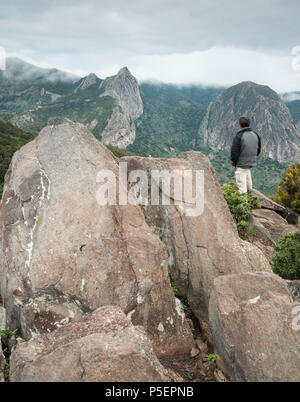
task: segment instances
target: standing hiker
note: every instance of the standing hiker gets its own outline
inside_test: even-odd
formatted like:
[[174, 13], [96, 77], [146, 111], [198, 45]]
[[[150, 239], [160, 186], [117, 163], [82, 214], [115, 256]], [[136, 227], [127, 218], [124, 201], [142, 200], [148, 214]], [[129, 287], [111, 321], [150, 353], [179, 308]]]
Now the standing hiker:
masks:
[[255, 166], [257, 157], [261, 151], [261, 140], [258, 134], [253, 131], [250, 127], [250, 119], [247, 117], [241, 117], [239, 121], [241, 129], [236, 135], [233, 142], [231, 149], [231, 159], [232, 163], [235, 173], [236, 182], [238, 186], [239, 190], [241, 194], [247, 193], [247, 190], [252, 190], [252, 183], [251, 168]]

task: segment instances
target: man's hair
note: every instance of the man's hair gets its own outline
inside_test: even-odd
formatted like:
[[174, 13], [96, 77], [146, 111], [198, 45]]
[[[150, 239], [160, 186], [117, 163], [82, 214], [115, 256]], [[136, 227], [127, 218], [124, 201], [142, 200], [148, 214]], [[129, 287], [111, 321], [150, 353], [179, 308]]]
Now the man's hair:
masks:
[[239, 119], [239, 123], [242, 128], [249, 127], [250, 127], [250, 118], [246, 117], [242, 117]]

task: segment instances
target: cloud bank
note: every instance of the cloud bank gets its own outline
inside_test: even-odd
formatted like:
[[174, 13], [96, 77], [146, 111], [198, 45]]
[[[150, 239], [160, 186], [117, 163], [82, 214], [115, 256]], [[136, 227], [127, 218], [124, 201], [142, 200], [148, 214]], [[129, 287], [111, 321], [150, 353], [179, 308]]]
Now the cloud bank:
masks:
[[278, 92], [286, 92], [300, 90], [300, 72], [293, 69], [292, 65], [293, 57], [280, 55], [235, 47], [213, 47], [206, 51], [196, 51], [186, 54], [180, 53], [176, 53], [168, 55], [159, 55], [141, 56], [135, 57], [130, 60], [130, 66], [139, 80], [155, 80], [172, 83], [183, 84], [200, 84], [207, 85], [228, 86], [236, 84], [242, 81], [253, 81], [259, 84], [268, 85]]
[[93, 72], [103, 77], [113, 74], [126, 64], [141, 80], [152, 78], [180, 84], [189, 83], [214, 83], [220, 85], [230, 85], [241, 80], [251, 80], [269, 85], [280, 91], [299, 91], [299, 72], [291, 69], [291, 49], [300, 46], [299, 0], [187, 0], [132, 0], [128, 2], [120, 0], [28, 0], [12, 0], [8, 2], [2, 1], [0, 15], [0, 46], [4, 47], [8, 53], [27, 57], [43, 67], [55, 67], [81, 76]]

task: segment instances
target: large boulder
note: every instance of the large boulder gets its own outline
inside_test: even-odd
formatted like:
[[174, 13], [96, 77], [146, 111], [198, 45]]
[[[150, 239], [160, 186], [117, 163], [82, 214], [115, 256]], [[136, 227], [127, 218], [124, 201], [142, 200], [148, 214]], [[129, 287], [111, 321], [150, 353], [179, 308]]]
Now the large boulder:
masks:
[[151, 382], [170, 381], [172, 378], [159, 362], [153, 351], [152, 346], [143, 328], [138, 326], [133, 326], [131, 322], [119, 308], [114, 306], [105, 306], [85, 316], [78, 321], [67, 324], [49, 334], [43, 334], [27, 342], [19, 343], [11, 354], [10, 367], [10, 381], [15, 382]]
[[[144, 214], [147, 222], [160, 237], [167, 247], [169, 258], [169, 269], [179, 291], [183, 295], [187, 298], [190, 306], [201, 324], [204, 331], [209, 335], [208, 320], [208, 310], [209, 298], [214, 278], [225, 274], [252, 271], [271, 271], [270, 265], [261, 251], [251, 244], [240, 239], [233, 219], [223, 195], [215, 172], [208, 158], [199, 152], [186, 152], [173, 159], [146, 158], [134, 156], [121, 158], [121, 162], [127, 162], [128, 174], [137, 170], [147, 171], [149, 187], [155, 180], [152, 174], [155, 170], [172, 172], [181, 176], [185, 170], [204, 171], [204, 208], [203, 213], [197, 216], [188, 216], [185, 212], [186, 204], [180, 205], [151, 205], [151, 187], [148, 192], [148, 204], [143, 207]], [[174, 197], [174, 192], [171, 185], [170, 195]]]
[[287, 213], [287, 209], [282, 205], [274, 201], [259, 191], [255, 189], [252, 189], [252, 191], [253, 195], [257, 197], [259, 200], [263, 209], [267, 209], [272, 210], [276, 212], [284, 214]]
[[228, 275], [216, 278], [214, 284], [210, 299], [209, 313], [211, 326], [213, 333], [215, 349], [220, 362], [233, 381], [289, 381], [300, 382], [300, 329], [296, 321], [300, 322], [300, 307], [292, 297], [287, 282], [274, 274], [266, 273], [243, 273], [238, 275]]
[[255, 209], [251, 211], [250, 222], [249, 220], [250, 227], [258, 236], [275, 244], [281, 236], [287, 233], [291, 233], [295, 232], [300, 229], [295, 225], [288, 224], [286, 220], [273, 210], [263, 209]]
[[261, 204], [261, 208], [264, 209], [271, 210], [276, 212], [284, 218], [287, 222], [287, 223], [297, 225], [299, 224], [299, 216], [297, 213], [290, 209], [278, 203], [267, 197], [267, 196], [255, 189], [253, 189], [252, 192], [259, 200]]
[[179, 303], [172, 292], [167, 269], [167, 255], [164, 245], [149, 227], [139, 206], [127, 205], [121, 206], [115, 205], [101, 206], [96, 198], [99, 185], [96, 181], [99, 172], [108, 171], [118, 179], [118, 162], [111, 152], [93, 136], [85, 126], [73, 123], [65, 119], [57, 119], [41, 131], [38, 137], [15, 153], [5, 179], [4, 192], [0, 207], [0, 276], [1, 292], [7, 312], [8, 329], [20, 327], [22, 336], [28, 340], [32, 335], [51, 331], [104, 305], [119, 305], [125, 313], [129, 314], [134, 324], [143, 325], [154, 344], [155, 351], [159, 354], [187, 353], [193, 343], [192, 335]]

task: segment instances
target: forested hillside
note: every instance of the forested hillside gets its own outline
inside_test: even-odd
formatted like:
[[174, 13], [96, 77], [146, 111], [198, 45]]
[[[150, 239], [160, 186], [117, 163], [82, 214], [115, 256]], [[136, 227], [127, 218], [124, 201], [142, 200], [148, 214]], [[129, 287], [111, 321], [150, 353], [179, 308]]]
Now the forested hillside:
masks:
[[0, 119], [0, 197], [2, 196], [2, 192], [4, 177], [8, 167], [11, 159], [15, 151], [17, 150], [26, 143], [34, 138], [36, 134], [26, 132], [9, 124], [5, 123]]
[[[192, 150], [200, 151], [209, 157], [222, 184], [234, 178], [229, 152], [224, 149], [214, 150], [209, 146], [203, 146], [198, 131], [201, 123], [206, 113], [209, 104], [222, 92], [224, 88], [208, 88], [196, 86], [188, 87], [180, 87], [173, 85], [144, 83], [139, 86], [144, 106], [144, 114], [136, 121], [137, 133], [135, 142], [126, 149], [132, 153], [143, 156], [162, 157], [175, 157], [181, 152]], [[282, 171], [288, 166], [263, 155], [258, 159], [258, 165], [253, 170], [253, 179], [255, 187], [266, 194], [270, 195], [275, 193], [278, 184], [282, 177]]]
[[[30, 134], [23, 132], [39, 132], [48, 122], [50, 117], [66, 117], [73, 121], [85, 124], [97, 138], [106, 144], [111, 144], [137, 155], [159, 157], [175, 157], [181, 152], [192, 150], [201, 151], [209, 157], [217, 173], [219, 179], [222, 184], [234, 177], [230, 161], [229, 148], [235, 131], [239, 115], [249, 108], [250, 100], [248, 92], [236, 103], [236, 116], [230, 111], [223, 115], [220, 111], [229, 109], [232, 102], [227, 100], [226, 95], [236, 89], [245, 87], [245, 83], [228, 89], [220, 87], [183, 86], [159, 83], [142, 83], [138, 86], [135, 79], [125, 67], [117, 75], [103, 80], [92, 74], [80, 79], [54, 69], [41, 69], [15, 58], [9, 59], [6, 75], [0, 74], [0, 107], [1, 119], [21, 128], [16, 141], [13, 136], [5, 139], [7, 148], [1, 150], [3, 156], [1, 162], [1, 183], [13, 151], [31, 138]], [[292, 118], [296, 124], [300, 125], [300, 100], [286, 101], [290, 114], [275, 92], [252, 83], [251, 87], [255, 88], [251, 101], [255, 106], [248, 113], [256, 116], [258, 123], [254, 126], [263, 137], [263, 151], [273, 149], [274, 159], [268, 158], [266, 152], [258, 159], [258, 166], [253, 170], [254, 186], [269, 195], [274, 194], [287, 164], [277, 162], [277, 153], [284, 155], [290, 151], [294, 142], [288, 147], [281, 145], [289, 136], [285, 129], [293, 126]], [[218, 106], [212, 126], [223, 125], [227, 134], [227, 145], [224, 143], [226, 135], [218, 132], [207, 144], [203, 139], [212, 135], [201, 129], [209, 117], [207, 113], [214, 104]], [[269, 109], [272, 114], [273, 129], [256, 127], [268, 120], [264, 115]], [[285, 120], [277, 118], [277, 113], [284, 111]], [[276, 104], [276, 108], [270, 105], [269, 97]], [[268, 137], [276, 132], [274, 140]], [[11, 126], [6, 126], [12, 131], [17, 130]]]
[[136, 122], [137, 129], [135, 143], [129, 146], [128, 150], [139, 155], [145, 156], [150, 155], [160, 157], [171, 157], [175, 156], [180, 152], [193, 149], [197, 149], [198, 138], [197, 134], [199, 126], [206, 112], [209, 103], [216, 98], [219, 93], [222, 92], [222, 88], [208, 88], [196, 86], [184, 87], [178, 87], [174, 85], [143, 83], [140, 86], [140, 91], [144, 107], [144, 113]]

